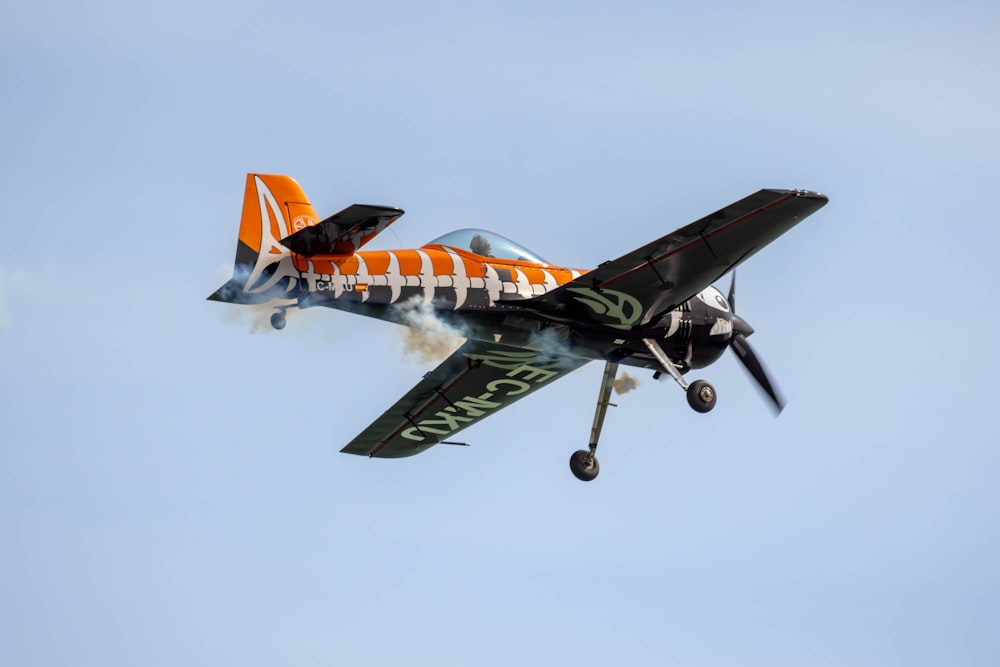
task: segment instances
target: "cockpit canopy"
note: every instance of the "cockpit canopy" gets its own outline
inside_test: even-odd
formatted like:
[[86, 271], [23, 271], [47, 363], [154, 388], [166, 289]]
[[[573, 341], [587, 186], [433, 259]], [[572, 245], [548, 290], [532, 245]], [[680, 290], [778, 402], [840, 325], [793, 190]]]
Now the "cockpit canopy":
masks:
[[432, 241], [428, 245], [437, 244], [475, 253], [484, 257], [532, 262], [543, 264], [549, 263], [534, 253], [502, 236], [482, 229], [463, 229], [448, 233]]

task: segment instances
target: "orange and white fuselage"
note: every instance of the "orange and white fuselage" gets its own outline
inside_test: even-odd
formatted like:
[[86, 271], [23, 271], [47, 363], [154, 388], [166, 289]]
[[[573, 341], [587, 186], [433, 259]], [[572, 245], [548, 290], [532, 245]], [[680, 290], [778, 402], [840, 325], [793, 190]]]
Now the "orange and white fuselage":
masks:
[[[285, 240], [308, 228], [323, 225], [299, 185], [287, 176], [248, 174], [233, 279], [208, 298], [233, 303], [263, 303], [274, 300], [277, 307], [288, 307], [293, 299], [299, 307], [321, 305], [350, 310], [385, 319], [401, 320], [380, 306], [430, 306], [439, 311], [487, 311], [493, 309], [508, 310], [515, 302], [540, 296], [578, 277], [581, 272], [529, 259], [492, 257], [454, 246], [432, 243], [418, 249], [390, 250], [358, 250], [403, 212], [382, 207], [391, 219], [384, 224], [365, 229], [336, 228], [338, 236], [329, 244], [341, 252], [306, 255], [292, 251]], [[467, 230], [473, 237], [490, 233], [480, 230]]]
[[361, 251], [349, 256], [306, 257], [292, 256], [292, 263], [300, 279], [299, 292], [320, 293], [337, 298], [353, 296], [362, 303], [369, 302], [395, 304], [418, 297], [426, 304], [447, 302], [454, 309], [469, 307], [487, 307], [504, 300], [537, 297], [580, 275], [577, 271], [522, 261], [487, 258], [447, 246], [432, 244], [416, 250]]

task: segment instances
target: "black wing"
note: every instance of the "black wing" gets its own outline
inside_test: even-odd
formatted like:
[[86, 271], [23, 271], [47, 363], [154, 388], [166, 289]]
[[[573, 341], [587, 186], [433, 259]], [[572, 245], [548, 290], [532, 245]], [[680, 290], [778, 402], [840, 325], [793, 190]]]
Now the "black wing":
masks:
[[395, 458], [417, 454], [438, 443], [447, 440], [460, 431], [585, 364], [588, 360], [561, 352], [542, 352], [502, 345], [469, 340], [444, 361], [345, 447], [342, 452], [376, 457]]
[[568, 319], [582, 319], [621, 329], [643, 326], [659, 315], [680, 305], [827, 203], [827, 197], [811, 191], [764, 189], [616, 259], [608, 262], [553, 291], [523, 303]]

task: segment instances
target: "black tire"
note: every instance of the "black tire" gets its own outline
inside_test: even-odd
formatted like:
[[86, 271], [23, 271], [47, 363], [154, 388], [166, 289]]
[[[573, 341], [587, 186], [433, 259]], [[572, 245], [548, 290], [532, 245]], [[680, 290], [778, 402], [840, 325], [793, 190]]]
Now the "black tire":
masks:
[[592, 456], [588, 450], [578, 450], [570, 457], [570, 467], [573, 474], [581, 481], [591, 481], [597, 477], [600, 469], [599, 463], [596, 456]]
[[270, 319], [270, 323], [273, 328], [277, 330], [280, 330], [286, 327], [287, 321], [284, 313], [276, 312], [271, 315]]
[[701, 413], [706, 413], [712, 410], [716, 406], [717, 395], [712, 385], [706, 381], [702, 380], [697, 380], [690, 384], [687, 393], [688, 402], [692, 409]]

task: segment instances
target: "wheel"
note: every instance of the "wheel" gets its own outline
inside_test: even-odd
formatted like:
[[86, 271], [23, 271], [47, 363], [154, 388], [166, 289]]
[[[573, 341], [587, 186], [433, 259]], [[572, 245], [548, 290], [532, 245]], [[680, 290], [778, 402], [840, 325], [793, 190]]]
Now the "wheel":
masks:
[[592, 455], [590, 451], [586, 450], [578, 450], [570, 457], [570, 467], [573, 474], [582, 481], [591, 481], [596, 478], [600, 470], [599, 463], [596, 457]]
[[274, 312], [270, 318], [270, 322], [273, 328], [279, 330], [285, 328], [287, 322], [286, 318], [284, 314], [280, 312]]
[[687, 392], [687, 397], [690, 407], [699, 413], [706, 413], [712, 410], [716, 403], [717, 395], [712, 385], [706, 381], [702, 380], [697, 380], [689, 385]]

